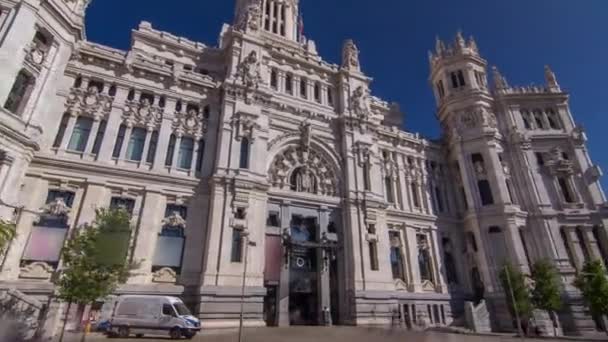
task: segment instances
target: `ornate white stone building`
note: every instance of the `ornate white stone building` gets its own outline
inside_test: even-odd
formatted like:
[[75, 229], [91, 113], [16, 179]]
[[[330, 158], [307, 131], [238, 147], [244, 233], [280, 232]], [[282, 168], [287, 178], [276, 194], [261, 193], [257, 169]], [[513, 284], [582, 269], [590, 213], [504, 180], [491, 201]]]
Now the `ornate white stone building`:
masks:
[[371, 79], [363, 73], [354, 41], [345, 41], [341, 66], [325, 62], [299, 30], [298, 0], [237, 0], [233, 25], [224, 24], [217, 48], [157, 30], [145, 21], [133, 32], [131, 50], [123, 51], [86, 41], [82, 20], [89, 0], [0, 0], [0, 217], [15, 222], [19, 233], [2, 258], [0, 283], [49, 303], [49, 327], [55, 326], [65, 305], [53, 300], [54, 280], [63, 266], [58, 253], [68, 235], [93, 221], [96, 207], [124, 207], [132, 213], [131, 257], [140, 266], [118, 293], [181, 295], [203, 320], [204, 327], [229, 327], [237, 325], [244, 260], [248, 259], [245, 313], [247, 325], [321, 324], [329, 315], [335, 324], [389, 324], [397, 315], [410, 326], [462, 324], [465, 301], [486, 298], [494, 329], [512, 328], [498, 274], [506, 259], [526, 272], [534, 260], [550, 259], [561, 271], [566, 308], [559, 315], [565, 332], [578, 333], [596, 329], [571, 281], [585, 260], [608, 257], [606, 200], [599, 181], [602, 171], [589, 160], [584, 131], [574, 123], [565, 93], [548, 67], [545, 87], [513, 87], [493, 68], [493, 85], [488, 85], [488, 67], [473, 39], [465, 41], [460, 34], [449, 47], [439, 40], [430, 58], [430, 79], [437, 101], [437, 114], [443, 130], [442, 139], [434, 142], [403, 130], [400, 108], [370, 94]]

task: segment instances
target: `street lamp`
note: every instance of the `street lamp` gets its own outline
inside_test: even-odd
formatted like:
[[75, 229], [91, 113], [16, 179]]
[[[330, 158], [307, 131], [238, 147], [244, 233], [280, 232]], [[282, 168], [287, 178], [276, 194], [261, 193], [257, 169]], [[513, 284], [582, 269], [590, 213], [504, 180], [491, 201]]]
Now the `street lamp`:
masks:
[[244, 249], [244, 264], [242, 282], [241, 296], [240, 311], [239, 329], [238, 338], [238, 342], [242, 342], [243, 334], [244, 307], [245, 294], [246, 282], [246, 278], [248, 258], [248, 248], [249, 246], [253, 247], [257, 246], [255, 242], [249, 240], [250, 233], [246, 230], [241, 231], [241, 238], [243, 239]]

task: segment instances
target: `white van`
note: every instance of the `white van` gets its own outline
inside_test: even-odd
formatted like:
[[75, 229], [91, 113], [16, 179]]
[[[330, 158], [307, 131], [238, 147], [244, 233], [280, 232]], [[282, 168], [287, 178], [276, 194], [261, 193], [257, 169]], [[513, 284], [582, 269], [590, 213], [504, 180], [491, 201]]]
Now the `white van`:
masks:
[[173, 297], [163, 296], [151, 296], [128, 295], [118, 297], [115, 304], [112, 316], [110, 320], [110, 327], [107, 333], [110, 337], [116, 337], [126, 338], [132, 335], [139, 337], [146, 335], [167, 335], [173, 339], [180, 339], [184, 337], [191, 339], [201, 330], [200, 321], [192, 315], [181, 299]]

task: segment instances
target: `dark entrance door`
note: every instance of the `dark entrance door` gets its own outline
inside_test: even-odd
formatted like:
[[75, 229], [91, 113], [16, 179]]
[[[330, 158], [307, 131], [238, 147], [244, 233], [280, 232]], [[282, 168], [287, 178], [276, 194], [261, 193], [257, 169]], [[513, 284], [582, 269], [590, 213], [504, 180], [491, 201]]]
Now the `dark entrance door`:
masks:
[[292, 244], [290, 252], [289, 311], [291, 325], [317, 325], [319, 316], [318, 307], [319, 296], [318, 291], [318, 271], [317, 249], [298, 245], [300, 243], [312, 242], [316, 240], [317, 232], [317, 225], [316, 218], [310, 217], [293, 216], [291, 224], [291, 232]]

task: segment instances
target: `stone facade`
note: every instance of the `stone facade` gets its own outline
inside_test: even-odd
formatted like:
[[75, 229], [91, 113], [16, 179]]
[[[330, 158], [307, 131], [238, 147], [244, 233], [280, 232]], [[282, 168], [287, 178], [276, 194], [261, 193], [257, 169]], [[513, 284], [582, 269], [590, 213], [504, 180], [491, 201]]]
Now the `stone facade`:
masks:
[[235, 327], [238, 323], [244, 265], [246, 260], [245, 323], [250, 326], [302, 324], [389, 324], [397, 319], [410, 326], [449, 325], [464, 318], [464, 300], [486, 298], [494, 329], [512, 329], [497, 275], [506, 259], [527, 272], [532, 261], [546, 258], [556, 263], [562, 275], [568, 307], [560, 316], [565, 332], [581, 333], [595, 328], [570, 282], [586, 258], [604, 258], [608, 248], [605, 198], [599, 180], [602, 172], [589, 159], [584, 131], [573, 123], [567, 96], [548, 67], [546, 87], [513, 87], [494, 69], [494, 86], [488, 85], [487, 66], [474, 41], [458, 36], [452, 46], [439, 41], [430, 57], [431, 77], [444, 139], [435, 142], [404, 130], [399, 107], [370, 94], [371, 79], [362, 72], [357, 45], [349, 39], [344, 44], [341, 66], [327, 63], [317, 53], [315, 43], [299, 33], [299, 0], [237, 0], [233, 25], [224, 25], [217, 48], [154, 29], [145, 21], [133, 33], [131, 50], [123, 51], [86, 41], [82, 27], [87, 0], [0, 0], [0, 180], [0, 217], [16, 222], [19, 233], [3, 257], [0, 281], [48, 304], [51, 323], [66, 305], [52, 301], [53, 277], [62, 268], [58, 250], [72, 231], [93, 222], [96, 207], [123, 206], [131, 212], [133, 221], [132, 254], [140, 268], [116, 293], [180, 295], [202, 319], [205, 327]]

